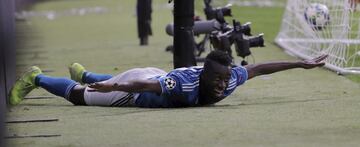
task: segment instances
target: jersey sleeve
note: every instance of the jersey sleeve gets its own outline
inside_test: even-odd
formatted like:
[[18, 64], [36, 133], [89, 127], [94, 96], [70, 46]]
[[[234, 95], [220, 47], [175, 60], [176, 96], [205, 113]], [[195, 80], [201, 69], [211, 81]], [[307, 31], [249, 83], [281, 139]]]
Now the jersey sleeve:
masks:
[[232, 70], [232, 76], [234, 76], [236, 80], [237, 86], [244, 84], [245, 82], [248, 78], [248, 73], [246, 69], [247, 68], [245, 68], [241, 66], [236, 66], [238, 67], [233, 67]]
[[162, 91], [161, 95], [177, 95], [181, 93], [181, 86], [180, 81], [177, 77], [173, 76], [172, 76], [166, 75], [168, 76], [162, 76], [159, 78], [157, 79], [159, 80]]

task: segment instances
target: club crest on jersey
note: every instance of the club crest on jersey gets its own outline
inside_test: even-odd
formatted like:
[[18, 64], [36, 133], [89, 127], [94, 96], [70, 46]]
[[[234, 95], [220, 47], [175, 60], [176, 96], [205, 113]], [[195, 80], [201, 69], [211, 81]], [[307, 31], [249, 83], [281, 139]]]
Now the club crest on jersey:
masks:
[[170, 90], [174, 89], [176, 86], [176, 81], [170, 77], [167, 77], [165, 80], [165, 84], [167, 89]]

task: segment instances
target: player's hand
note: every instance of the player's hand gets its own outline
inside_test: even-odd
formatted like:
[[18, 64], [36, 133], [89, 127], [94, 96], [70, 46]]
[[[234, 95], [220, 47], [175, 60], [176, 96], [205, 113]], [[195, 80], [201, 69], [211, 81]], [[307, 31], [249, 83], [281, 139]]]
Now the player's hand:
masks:
[[104, 93], [113, 91], [114, 89], [114, 84], [105, 83], [101, 83], [98, 82], [94, 83], [93, 83], [88, 86], [89, 87], [93, 89], [88, 89], [89, 92], [104, 92]]
[[308, 60], [304, 60], [300, 62], [301, 67], [305, 69], [310, 69], [312, 68], [324, 66], [325, 64], [324, 60], [329, 56], [327, 55], [322, 55], [320, 56], [319, 56], [315, 58]]

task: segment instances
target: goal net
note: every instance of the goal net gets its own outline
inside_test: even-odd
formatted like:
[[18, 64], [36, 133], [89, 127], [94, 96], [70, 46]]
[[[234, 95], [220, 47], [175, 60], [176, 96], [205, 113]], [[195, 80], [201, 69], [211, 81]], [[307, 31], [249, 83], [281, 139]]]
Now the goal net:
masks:
[[[360, 27], [359, 23], [360, 19], [360, 11], [356, 9], [356, 4], [358, 0], [288, 0], [282, 21], [282, 25], [279, 33], [274, 41], [288, 53], [304, 59], [310, 59], [323, 54], [328, 54], [329, 56], [326, 60], [326, 67], [340, 74], [360, 74]], [[321, 29], [314, 28], [305, 16], [305, 12], [309, 6], [314, 4], [321, 4], [327, 6], [328, 10], [329, 22]]]

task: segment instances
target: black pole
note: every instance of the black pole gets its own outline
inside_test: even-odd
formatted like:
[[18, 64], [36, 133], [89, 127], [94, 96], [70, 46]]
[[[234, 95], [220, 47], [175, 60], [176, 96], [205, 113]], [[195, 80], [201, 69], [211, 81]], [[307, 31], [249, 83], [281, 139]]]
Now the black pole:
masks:
[[14, 0], [0, 0], [0, 124], [0, 146], [6, 146], [3, 139], [4, 133], [4, 123], [6, 108], [7, 99], [7, 94], [15, 81], [15, 46], [14, 48], [15, 40], [15, 30], [14, 13], [15, 11]]
[[194, 46], [195, 48], [193, 31], [194, 19], [193, 21], [194, 13], [194, 0], [174, 0], [174, 38], [173, 42], [174, 46], [174, 56], [173, 58], [174, 68], [176, 68], [194, 66], [196, 65], [196, 62], [194, 54]]
[[148, 45], [148, 36], [150, 36], [152, 35], [151, 22], [152, 4], [152, 0], [137, 0], [136, 8], [137, 16], [138, 38], [139, 36], [140, 41], [140, 45]]

